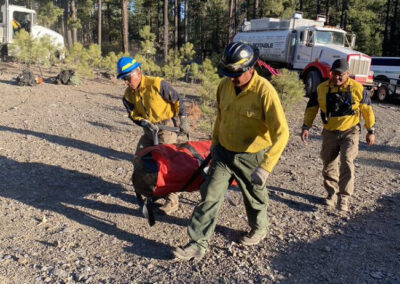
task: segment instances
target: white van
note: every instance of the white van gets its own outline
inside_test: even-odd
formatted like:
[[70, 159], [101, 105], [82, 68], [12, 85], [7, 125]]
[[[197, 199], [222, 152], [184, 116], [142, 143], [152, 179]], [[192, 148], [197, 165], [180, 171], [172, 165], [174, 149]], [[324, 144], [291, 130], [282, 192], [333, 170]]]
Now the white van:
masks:
[[400, 57], [372, 57], [371, 69], [374, 73], [374, 80], [379, 86], [383, 86], [377, 90], [376, 94], [376, 98], [381, 101], [385, 100], [388, 95], [393, 95], [400, 94]]

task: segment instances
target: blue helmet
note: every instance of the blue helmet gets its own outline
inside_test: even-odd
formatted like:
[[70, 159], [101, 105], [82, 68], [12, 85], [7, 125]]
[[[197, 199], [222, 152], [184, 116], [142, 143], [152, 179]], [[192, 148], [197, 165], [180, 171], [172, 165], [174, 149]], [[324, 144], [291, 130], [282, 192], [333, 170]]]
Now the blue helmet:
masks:
[[117, 78], [120, 79], [125, 77], [130, 73], [142, 65], [143, 64], [139, 63], [134, 59], [130, 57], [122, 57], [118, 60], [117, 65], [117, 71], [118, 73]]

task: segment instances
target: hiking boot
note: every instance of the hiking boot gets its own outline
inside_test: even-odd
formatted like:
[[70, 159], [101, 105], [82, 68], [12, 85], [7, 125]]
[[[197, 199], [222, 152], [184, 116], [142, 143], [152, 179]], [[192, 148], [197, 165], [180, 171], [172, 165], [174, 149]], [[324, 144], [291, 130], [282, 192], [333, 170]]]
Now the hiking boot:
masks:
[[330, 207], [335, 207], [337, 200], [337, 195], [335, 194], [331, 195], [327, 195], [329, 196], [324, 200], [324, 204]]
[[164, 205], [160, 206], [159, 209], [160, 210], [164, 213], [168, 215], [178, 210], [179, 206], [179, 196], [173, 193], [167, 196]]
[[341, 211], [343, 211], [348, 212], [349, 210], [349, 205], [348, 198], [343, 198], [343, 197], [339, 199], [338, 205], [338, 209]]
[[267, 232], [258, 232], [254, 230], [251, 230], [248, 234], [241, 239], [240, 243], [243, 245], [250, 246], [259, 244], [266, 236], [267, 234]]
[[175, 258], [188, 261], [189, 260], [194, 259], [198, 259], [196, 260], [203, 258], [205, 254], [205, 249], [201, 247], [197, 244], [193, 242], [191, 242], [182, 248], [178, 247], [173, 250], [173, 254]]

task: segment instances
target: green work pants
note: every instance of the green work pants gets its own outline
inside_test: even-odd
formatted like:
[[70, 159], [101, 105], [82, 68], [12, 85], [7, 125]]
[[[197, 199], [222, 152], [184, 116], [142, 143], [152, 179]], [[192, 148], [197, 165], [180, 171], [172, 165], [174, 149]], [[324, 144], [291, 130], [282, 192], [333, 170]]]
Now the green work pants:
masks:
[[206, 178], [200, 189], [201, 201], [196, 207], [192, 215], [188, 230], [189, 237], [201, 247], [206, 249], [209, 241], [215, 229], [218, 212], [223, 202], [228, 187], [233, 178], [236, 180], [242, 192], [249, 225], [251, 229], [261, 233], [268, 231], [268, 218], [267, 214], [268, 196], [265, 186], [259, 186], [251, 183], [251, 175], [255, 169], [262, 161], [265, 150], [255, 153], [236, 153], [228, 150], [217, 144], [214, 150], [212, 162]]

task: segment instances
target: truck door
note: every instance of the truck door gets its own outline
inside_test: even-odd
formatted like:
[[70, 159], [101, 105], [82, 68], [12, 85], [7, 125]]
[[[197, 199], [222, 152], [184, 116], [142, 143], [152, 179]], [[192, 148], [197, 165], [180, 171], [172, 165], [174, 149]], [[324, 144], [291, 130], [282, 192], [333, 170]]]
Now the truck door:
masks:
[[307, 64], [311, 62], [312, 52], [313, 47], [314, 43], [314, 35], [313, 31], [306, 29], [298, 33], [298, 43], [296, 53], [294, 57], [293, 66], [294, 69], [303, 69]]

